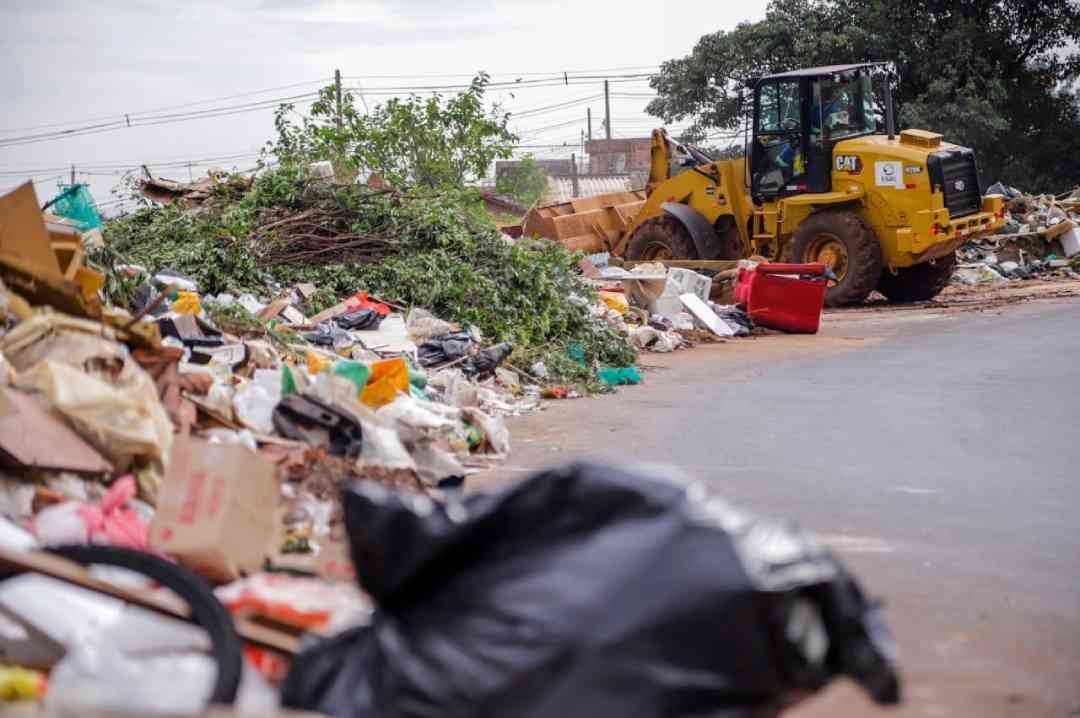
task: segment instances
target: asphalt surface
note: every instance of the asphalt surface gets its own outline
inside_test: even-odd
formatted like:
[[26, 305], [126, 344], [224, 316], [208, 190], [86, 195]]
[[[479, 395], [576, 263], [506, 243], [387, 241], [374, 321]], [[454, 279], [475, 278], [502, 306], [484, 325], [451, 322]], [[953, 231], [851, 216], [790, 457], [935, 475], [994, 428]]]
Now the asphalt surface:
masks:
[[829, 318], [818, 337], [771, 337], [703, 347], [673, 355], [646, 355], [642, 360], [664, 366], [646, 373], [646, 384], [597, 399], [562, 402], [542, 414], [511, 420], [515, 454], [494, 480], [508, 479], [549, 464], [586, 456], [638, 465], [671, 463], [707, 480], [716, 492], [758, 513], [788, 516], [821, 533], [855, 571], [869, 592], [883, 598], [900, 647], [907, 702], [899, 711], [878, 710], [848, 682], [839, 682], [791, 713], [797, 716], [897, 715], [909, 716], [1080, 716], [1080, 300], [1059, 300], [986, 313], [949, 316], [909, 312], [870, 319]]

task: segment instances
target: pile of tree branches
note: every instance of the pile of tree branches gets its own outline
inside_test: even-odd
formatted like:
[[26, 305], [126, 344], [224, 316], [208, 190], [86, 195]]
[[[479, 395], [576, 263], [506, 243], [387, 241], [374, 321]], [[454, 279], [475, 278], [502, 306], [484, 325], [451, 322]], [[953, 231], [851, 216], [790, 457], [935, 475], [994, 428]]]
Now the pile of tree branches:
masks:
[[254, 233], [257, 240], [253, 245], [259, 264], [266, 267], [284, 264], [366, 263], [381, 260], [399, 251], [402, 244], [395, 235], [385, 232], [354, 231], [355, 210], [338, 206], [315, 206], [297, 213], [286, 210], [279, 210], [265, 213]]

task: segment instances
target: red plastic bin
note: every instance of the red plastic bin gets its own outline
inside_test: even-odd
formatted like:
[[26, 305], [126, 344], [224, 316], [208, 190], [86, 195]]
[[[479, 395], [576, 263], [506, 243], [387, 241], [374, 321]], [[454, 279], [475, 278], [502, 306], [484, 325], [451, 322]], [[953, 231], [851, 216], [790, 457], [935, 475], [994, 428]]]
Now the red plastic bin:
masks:
[[735, 302], [746, 311], [756, 325], [791, 333], [817, 333], [827, 288], [826, 265], [821, 263], [805, 264], [765, 263], [751, 270], [739, 268], [735, 290]]

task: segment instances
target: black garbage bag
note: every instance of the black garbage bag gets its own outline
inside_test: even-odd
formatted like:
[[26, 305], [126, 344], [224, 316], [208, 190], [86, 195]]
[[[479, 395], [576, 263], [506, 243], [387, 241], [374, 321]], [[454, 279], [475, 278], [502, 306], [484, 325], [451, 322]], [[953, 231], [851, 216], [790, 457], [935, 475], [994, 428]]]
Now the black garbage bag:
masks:
[[499, 494], [471, 495], [442, 507], [426, 499], [397, 495], [374, 483], [356, 483], [343, 494], [345, 519], [359, 582], [378, 603], [372, 622], [306, 648], [294, 661], [282, 692], [285, 706], [321, 711], [337, 717], [548, 718], [731, 716], [768, 715], [840, 674], [853, 675], [880, 703], [899, 701], [899, 681], [891, 659], [891, 641], [876, 604], [866, 600], [853, 579], [822, 546], [790, 525], [752, 519], [704, 496], [703, 488], [585, 463], [543, 472]]
[[316, 327], [316, 331], [305, 333], [302, 335], [305, 340], [317, 346], [332, 347], [336, 346], [339, 342], [345, 345], [352, 343], [352, 340], [345, 330], [329, 321], [320, 324]]
[[459, 359], [468, 353], [474, 342], [472, 335], [468, 332], [455, 332], [431, 338], [424, 342], [418, 347], [417, 356], [418, 361], [422, 367], [429, 367], [438, 366]]
[[513, 345], [508, 342], [503, 342], [478, 352], [463, 363], [463, 372], [468, 376], [479, 376], [493, 372], [495, 368], [509, 357], [513, 349]]
[[365, 308], [337, 316], [334, 321], [341, 328], [347, 330], [371, 330], [378, 329], [384, 317], [374, 310]]

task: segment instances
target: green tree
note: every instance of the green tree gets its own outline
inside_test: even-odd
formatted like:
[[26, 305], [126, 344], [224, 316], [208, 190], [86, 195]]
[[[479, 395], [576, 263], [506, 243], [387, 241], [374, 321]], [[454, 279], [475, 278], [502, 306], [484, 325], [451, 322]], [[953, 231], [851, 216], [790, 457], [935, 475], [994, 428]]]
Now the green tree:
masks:
[[703, 36], [688, 56], [665, 62], [651, 84], [660, 93], [647, 110], [669, 122], [691, 120], [690, 134], [696, 139], [741, 145], [747, 80], [764, 74], [812, 66], [876, 60], [893, 60], [899, 69], [898, 118], [902, 127], [921, 127], [943, 133], [948, 140], [976, 148], [984, 181], [999, 179], [1032, 191], [1060, 190], [1080, 181], [1080, 101], [1075, 82], [1080, 75], [1080, 4], [1074, 0], [906, 0], [772, 0], [764, 20]]
[[548, 174], [531, 155], [527, 155], [514, 168], [506, 170], [496, 181], [496, 192], [509, 196], [522, 205], [530, 207], [542, 198], [547, 189], [548, 183]]
[[348, 172], [369, 171], [380, 175], [396, 187], [416, 186], [437, 187], [459, 186], [469, 179], [483, 176], [496, 158], [509, 158], [518, 138], [508, 128], [509, 115], [501, 113], [498, 107], [486, 108], [484, 100], [489, 76], [480, 72], [465, 91], [449, 97], [437, 93], [424, 97], [393, 98], [364, 114], [357, 110], [353, 93], [344, 91], [339, 115], [334, 85], [323, 88], [308, 113], [296, 121], [293, 105], [282, 105], [274, 117], [278, 140], [268, 144], [268, 149], [284, 161], [330, 160]]

